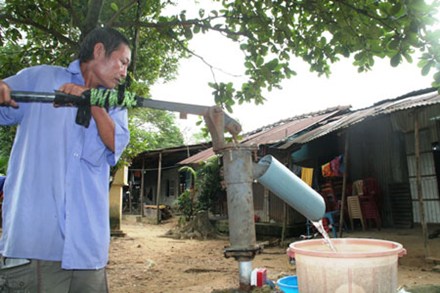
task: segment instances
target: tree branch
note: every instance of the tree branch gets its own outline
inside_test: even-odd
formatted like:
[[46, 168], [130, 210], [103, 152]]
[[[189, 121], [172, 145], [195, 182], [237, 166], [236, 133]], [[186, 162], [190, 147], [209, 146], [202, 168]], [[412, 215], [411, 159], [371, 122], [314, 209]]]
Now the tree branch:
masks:
[[67, 10], [69, 15], [72, 22], [75, 27], [81, 27], [81, 23], [80, 21], [81, 19], [76, 12], [75, 8], [74, 10], [73, 7], [72, 0], [68, 0], [68, 3], [65, 2], [61, 0], [57, 0], [57, 2], [59, 5]]
[[[132, 60], [131, 67], [134, 78], [135, 79], [137, 78], [136, 74], [137, 64], [137, 54], [139, 42], [139, 29], [140, 28], [136, 27], [134, 33], [133, 43], [132, 54]], [[141, 5], [139, 0], [134, 0], [137, 2], [136, 19], [138, 21], [140, 17], [141, 13]]]
[[[112, 26], [116, 18], [124, 11], [128, 9], [134, 5], [139, 1], [137, 0], [132, 0], [132, 1], [127, 3], [127, 5], [126, 5], [120, 9], [116, 12], [115, 13], [106, 23], [107, 26]], [[137, 19], [136, 19], [137, 21], [139, 20]]]
[[[115, 22], [114, 25], [116, 27], [124, 27], [131, 26], [161, 29], [179, 26], [187, 27], [188, 26], [194, 26], [196, 25], [209, 30], [216, 31], [227, 34], [229, 36], [241, 36], [249, 38], [250, 37], [247, 33], [243, 32], [238, 32], [232, 31], [228, 29], [220, 27], [212, 27], [214, 26], [204, 24], [204, 22], [210, 22], [216, 18], [207, 18], [205, 19], [192, 19], [184, 21], [177, 20], [165, 22], [153, 23], [134, 21], [136, 22]], [[219, 16], [218, 19], [223, 16]]]
[[66, 43], [72, 46], [76, 46], [77, 42], [73, 41], [69, 38], [68, 38], [61, 33], [55, 30], [50, 29], [36, 22], [29, 18], [27, 18], [22, 15], [22, 19], [18, 19], [13, 17], [9, 14], [0, 14], [0, 18], [3, 18], [7, 20], [12, 23], [20, 25], [28, 25], [36, 28], [55, 37], [58, 40], [63, 43]]
[[102, 9], [103, 4], [103, 0], [89, 0], [88, 8], [86, 17], [84, 23], [81, 30], [83, 36], [87, 35], [90, 31], [96, 27], [98, 23]]
[[335, 2], [347, 7], [352, 10], [356, 11], [357, 13], [365, 16], [371, 19], [375, 20], [380, 23], [384, 26], [394, 30], [394, 28], [392, 27], [384, 21], [387, 18], [382, 18], [375, 15], [369, 13], [367, 10], [358, 8], [353, 5], [346, 2], [347, 1], [339, 0], [335, 0]]

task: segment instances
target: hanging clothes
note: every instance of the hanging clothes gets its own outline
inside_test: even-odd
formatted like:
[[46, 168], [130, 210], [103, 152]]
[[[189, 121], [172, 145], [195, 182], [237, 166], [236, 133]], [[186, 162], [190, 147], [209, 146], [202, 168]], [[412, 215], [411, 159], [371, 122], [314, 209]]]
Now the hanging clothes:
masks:
[[333, 159], [330, 163], [331, 168], [332, 172], [332, 176], [341, 176], [343, 175], [340, 168], [342, 164], [342, 155]]
[[307, 185], [312, 186], [313, 178], [313, 173], [314, 169], [312, 168], [307, 168], [303, 167], [301, 170], [301, 178]]
[[327, 163], [321, 166], [322, 176], [325, 177], [330, 177], [332, 176], [332, 172], [330, 163]]
[[342, 177], [345, 170], [345, 166], [343, 162], [343, 155], [339, 155], [333, 159], [329, 162], [321, 166], [322, 174], [323, 177]]

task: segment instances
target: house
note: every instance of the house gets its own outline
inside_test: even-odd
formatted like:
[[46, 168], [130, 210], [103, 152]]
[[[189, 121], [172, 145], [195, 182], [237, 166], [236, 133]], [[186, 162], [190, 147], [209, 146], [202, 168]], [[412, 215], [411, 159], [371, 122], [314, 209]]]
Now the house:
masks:
[[[391, 227], [410, 227], [415, 223], [440, 223], [440, 203], [439, 194], [440, 170], [440, 97], [434, 89], [423, 89], [392, 99], [384, 100], [364, 109], [351, 110], [349, 106], [340, 106], [283, 120], [243, 135], [242, 145], [256, 146], [258, 150], [255, 155], [256, 160], [267, 154], [271, 154], [295, 173], [301, 176], [301, 170], [313, 170], [312, 187], [320, 192], [327, 186], [332, 186], [333, 190], [337, 190], [339, 199], [352, 194], [351, 183], [369, 178], [374, 179], [380, 192], [380, 207], [381, 225]], [[288, 225], [304, 224], [305, 218], [290, 207], [286, 207], [283, 201], [259, 184], [253, 183], [254, 210], [261, 223], [284, 223]], [[341, 158], [346, 171], [335, 176], [323, 176], [322, 168], [336, 158]], [[196, 164], [215, 154], [206, 147], [203, 151], [175, 162], [180, 165]], [[144, 181], [146, 195], [149, 201], [154, 202], [157, 178], [157, 174]], [[172, 180], [162, 181], [161, 197], [165, 202]], [[157, 172], [157, 162], [148, 163], [145, 160], [143, 169], [152, 169]], [[131, 167], [133, 172], [141, 170], [139, 159], [135, 167]], [[167, 153], [162, 150], [163, 158], [168, 157]], [[139, 182], [139, 177], [135, 177], [133, 182]], [[178, 178], [175, 171], [174, 178]]]
[[177, 170], [183, 166], [176, 164], [184, 159], [211, 147], [211, 143], [205, 143], [146, 151], [141, 153], [133, 159], [128, 171], [128, 181], [129, 185], [127, 189], [129, 197], [125, 198], [124, 207], [124, 212], [142, 214], [144, 209], [139, 209], [140, 202], [144, 205], [156, 205], [160, 204], [172, 206], [177, 198], [188, 186], [189, 178]]

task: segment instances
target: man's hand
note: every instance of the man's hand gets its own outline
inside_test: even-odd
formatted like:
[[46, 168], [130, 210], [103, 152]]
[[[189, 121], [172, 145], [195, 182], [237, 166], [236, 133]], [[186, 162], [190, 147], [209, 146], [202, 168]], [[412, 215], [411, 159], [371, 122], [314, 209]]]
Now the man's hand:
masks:
[[18, 105], [13, 99], [12, 100], [10, 95], [11, 91], [10, 87], [4, 82], [1, 79], [0, 81], [0, 106], [10, 106], [16, 108], [18, 108]]
[[[106, 111], [106, 110], [97, 106], [91, 106], [91, 112], [97, 126], [99, 134], [104, 144], [113, 152], [115, 148], [114, 134], [115, 136], [115, 126], [113, 121]], [[66, 83], [59, 88], [60, 91], [71, 95], [81, 96], [84, 91], [89, 90], [89, 88], [71, 83]]]
[[81, 96], [84, 91], [89, 90], [89, 88], [72, 83], [66, 83], [59, 88], [59, 92], [60, 91], [66, 94], [78, 96]]

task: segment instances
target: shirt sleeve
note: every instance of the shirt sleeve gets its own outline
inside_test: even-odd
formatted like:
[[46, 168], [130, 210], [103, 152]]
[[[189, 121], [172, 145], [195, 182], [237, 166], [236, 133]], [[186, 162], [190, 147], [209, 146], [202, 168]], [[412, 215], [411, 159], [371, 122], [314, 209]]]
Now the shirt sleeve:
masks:
[[[20, 123], [23, 117], [25, 111], [26, 105], [23, 105], [23, 103], [19, 103], [19, 108], [7, 107], [0, 107], [0, 125], [16, 125]], [[18, 74], [2, 80], [7, 83], [12, 90], [25, 90], [18, 85], [22, 84], [26, 84], [27, 82], [26, 74]]]
[[107, 148], [100, 137], [95, 123], [93, 119], [92, 120], [89, 127], [84, 129], [84, 143], [81, 158], [93, 166], [100, 166], [105, 162], [111, 166], [115, 166], [117, 162], [129, 141], [128, 118], [126, 109], [118, 108], [110, 109], [109, 113], [115, 124], [115, 151], [113, 152]]
[[112, 166], [116, 165], [117, 162], [121, 156], [124, 150], [128, 144], [130, 139], [130, 133], [128, 127], [128, 113], [127, 109], [115, 108], [110, 110], [110, 114], [114, 121], [115, 125], [115, 149], [114, 153], [109, 151], [107, 158], [109, 164]]

